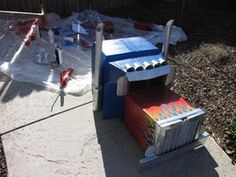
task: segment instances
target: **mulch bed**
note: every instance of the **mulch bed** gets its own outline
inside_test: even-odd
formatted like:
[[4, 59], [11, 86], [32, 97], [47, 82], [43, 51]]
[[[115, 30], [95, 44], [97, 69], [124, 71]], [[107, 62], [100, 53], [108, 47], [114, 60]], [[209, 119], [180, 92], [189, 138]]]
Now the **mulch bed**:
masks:
[[5, 158], [3, 149], [1, 139], [0, 137], [0, 177], [7, 177], [7, 171]]
[[[231, 144], [236, 141], [232, 137], [230, 133], [226, 133], [225, 128], [227, 124], [233, 119], [233, 114], [236, 113], [236, 66], [236, 49], [232, 47], [224, 46], [217, 46], [227, 51], [227, 54], [224, 56], [219, 56], [213, 59], [209, 59], [209, 56], [207, 56], [199, 58], [198, 54], [202, 52], [201, 50], [190, 54], [185, 54], [177, 55], [174, 57], [170, 57], [170, 61], [176, 68], [176, 76], [174, 82], [173, 89], [178, 93], [186, 98], [192, 103], [196, 106], [203, 108], [206, 112], [204, 124], [208, 132], [210, 132], [216, 141], [226, 152], [235, 162], [236, 158], [236, 147], [231, 147]], [[213, 50], [216, 44], [210, 46], [209, 50]]]

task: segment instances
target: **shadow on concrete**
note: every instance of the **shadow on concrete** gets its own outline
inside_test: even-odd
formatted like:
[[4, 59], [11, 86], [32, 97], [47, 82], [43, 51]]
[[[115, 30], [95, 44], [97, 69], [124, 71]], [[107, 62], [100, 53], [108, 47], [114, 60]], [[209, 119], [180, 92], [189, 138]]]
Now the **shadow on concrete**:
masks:
[[94, 113], [95, 123], [98, 139], [101, 149], [106, 177], [135, 177], [139, 176], [141, 177], [145, 176], [152, 177], [205, 177], [218, 177], [218, 174], [215, 169], [217, 166], [217, 164], [209, 153], [205, 147], [200, 148], [194, 151], [191, 151], [175, 158], [170, 159], [164, 162], [157, 164], [155, 164], [143, 170], [140, 170], [139, 165], [139, 160], [143, 157], [143, 153], [125, 127], [123, 120], [119, 120], [115, 119], [111, 120], [102, 120], [101, 113]]
[[8, 102], [12, 100], [16, 97], [18, 96], [20, 97], [24, 97], [31, 94], [34, 91], [40, 91], [45, 89], [43, 87], [28, 83], [27, 84], [26, 82], [27, 86], [26, 88], [25, 85], [20, 82], [12, 80], [7, 76], [4, 74], [0, 72], [0, 101], [4, 103]]
[[10, 78], [0, 73], [0, 84], [1, 82], [0, 89], [0, 96], [4, 93], [5, 89], [7, 89], [8, 86], [11, 80], [10, 79]]

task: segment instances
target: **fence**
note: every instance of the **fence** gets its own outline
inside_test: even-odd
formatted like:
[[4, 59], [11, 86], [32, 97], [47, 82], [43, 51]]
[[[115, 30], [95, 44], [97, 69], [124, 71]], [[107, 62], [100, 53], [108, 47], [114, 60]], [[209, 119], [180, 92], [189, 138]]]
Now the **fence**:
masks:
[[61, 15], [62, 16], [70, 15], [72, 11], [73, 12], [80, 11], [80, 10], [92, 8], [101, 11], [103, 11], [107, 9], [126, 5], [135, 1], [136, 0], [124, 0], [126, 1], [118, 0], [0, 0], [0, 10], [22, 11], [33, 12], [38, 12], [42, 11], [40, 7], [41, 1], [46, 12], [55, 12]]

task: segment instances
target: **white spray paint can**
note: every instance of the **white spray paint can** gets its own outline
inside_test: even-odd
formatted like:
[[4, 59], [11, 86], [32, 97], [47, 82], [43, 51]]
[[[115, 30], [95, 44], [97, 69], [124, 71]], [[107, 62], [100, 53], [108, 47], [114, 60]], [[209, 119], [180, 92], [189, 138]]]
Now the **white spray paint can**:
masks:
[[54, 34], [52, 30], [50, 28], [48, 31], [49, 42], [53, 44], [54, 44], [54, 40], [55, 42], [54, 38]]
[[38, 24], [35, 24], [34, 28], [35, 27], [36, 38], [40, 38], [41, 36], [41, 34], [40, 29]]
[[63, 64], [62, 50], [63, 49], [58, 48], [58, 52], [59, 60], [59, 64]]
[[56, 45], [55, 50], [56, 61], [59, 65], [63, 63], [62, 53], [62, 49], [61, 49], [57, 46]]

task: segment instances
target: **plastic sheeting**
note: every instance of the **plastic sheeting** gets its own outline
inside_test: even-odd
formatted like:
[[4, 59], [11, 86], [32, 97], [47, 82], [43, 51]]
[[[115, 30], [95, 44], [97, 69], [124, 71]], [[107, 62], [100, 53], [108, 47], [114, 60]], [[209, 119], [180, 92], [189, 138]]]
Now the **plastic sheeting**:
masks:
[[[29, 46], [22, 45], [22, 41], [24, 37], [17, 35], [8, 28], [12, 26], [18, 21], [21, 20], [18, 16], [17, 19], [5, 20], [7, 19], [2, 20], [0, 15], [0, 71], [6, 74], [15, 80], [20, 81], [28, 82], [43, 86], [47, 89], [53, 91], [59, 91], [59, 76], [61, 71], [70, 67], [74, 67], [74, 73], [72, 79], [69, 81], [67, 86], [64, 91], [67, 93], [78, 96], [83, 95], [91, 89], [91, 49], [85, 49], [79, 45], [74, 45], [63, 47], [62, 57], [63, 55], [63, 64], [59, 66], [55, 66], [50, 64], [42, 64], [38, 62], [36, 56], [39, 50], [44, 49], [48, 55], [48, 59], [52, 61], [55, 60], [54, 51], [54, 46], [48, 42], [47, 32], [43, 32], [42, 37], [31, 42]], [[160, 25], [154, 25], [153, 31], [144, 31], [133, 28], [134, 21], [130, 19], [115, 18], [103, 15], [96, 12], [92, 11], [95, 15], [99, 15], [100, 21], [112, 21], [115, 29], [112, 38], [120, 38], [138, 36], [142, 36], [154, 44], [162, 43], [164, 35], [164, 26]], [[79, 13], [76, 13], [66, 19], [62, 19], [55, 14], [48, 14], [48, 27], [61, 27], [61, 30], [71, 29], [72, 21], [78, 17]], [[188, 39], [182, 29], [178, 27], [174, 27], [172, 32], [171, 41], [171, 45]], [[85, 15], [84, 14], [89, 12], [85, 11], [79, 14]], [[63, 39], [63, 35], [58, 37]]]

